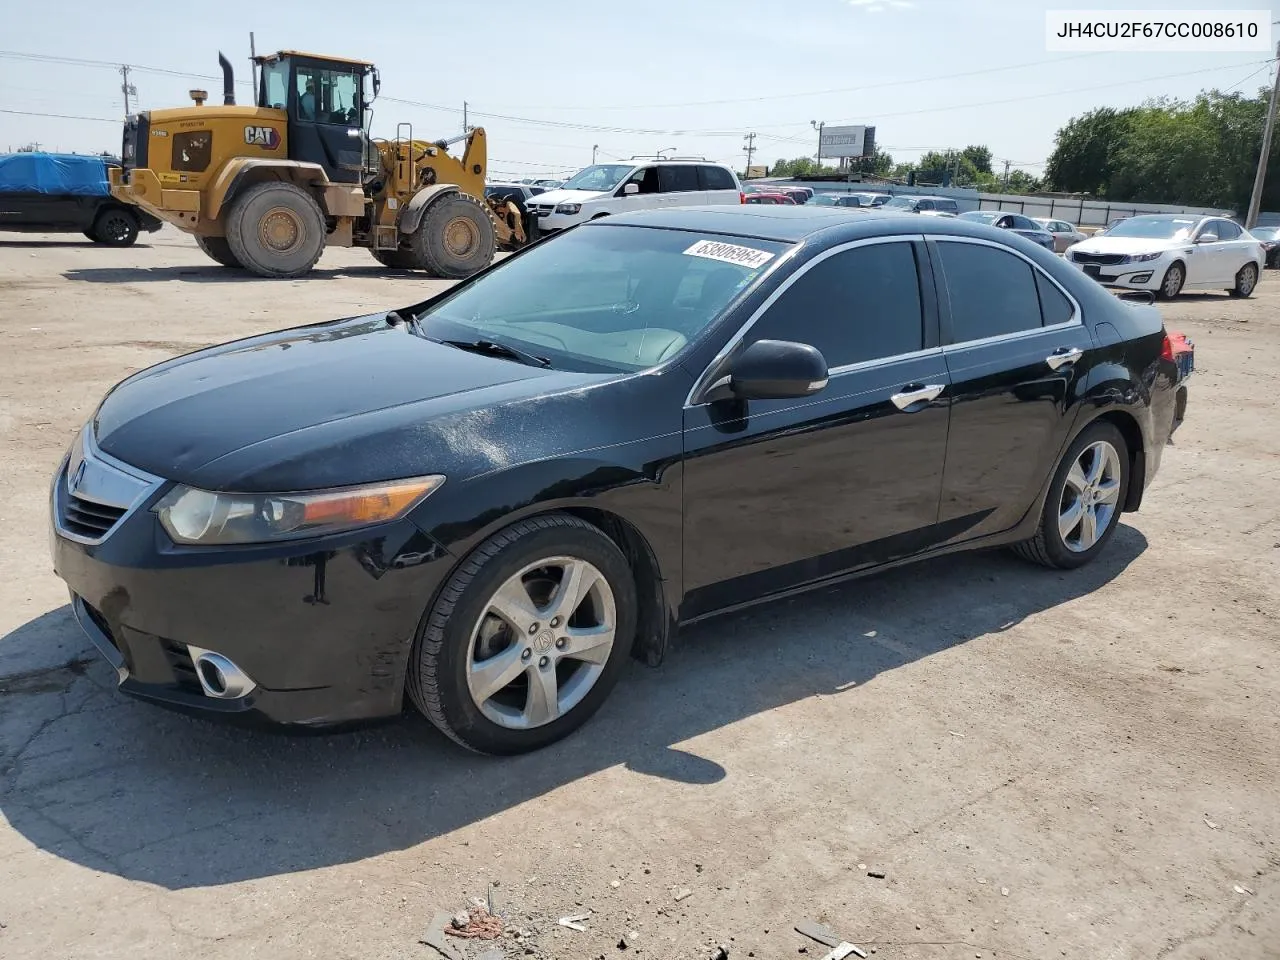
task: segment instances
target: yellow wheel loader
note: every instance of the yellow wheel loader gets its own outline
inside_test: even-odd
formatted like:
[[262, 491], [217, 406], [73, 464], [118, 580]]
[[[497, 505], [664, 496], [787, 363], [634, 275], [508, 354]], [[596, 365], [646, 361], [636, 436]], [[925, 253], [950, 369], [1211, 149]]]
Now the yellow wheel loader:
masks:
[[[121, 168], [110, 168], [111, 193], [194, 235], [200, 248], [216, 262], [267, 277], [298, 277], [310, 271], [327, 245], [367, 247], [381, 264], [398, 269], [420, 269], [438, 277], [462, 279], [491, 264], [496, 249], [517, 249], [526, 242], [525, 221], [515, 205], [485, 201], [486, 155], [485, 131], [478, 127], [451, 141], [416, 141], [410, 124], [400, 124], [394, 141], [369, 138], [370, 104], [381, 86], [376, 68], [368, 62], [289, 51], [254, 58], [259, 68], [256, 106], [236, 106], [232, 65], [220, 54], [224, 88], [223, 105], [205, 105], [206, 91], [190, 91], [195, 106], [138, 113], [125, 121]], [[448, 152], [457, 143], [463, 143], [460, 160]]]

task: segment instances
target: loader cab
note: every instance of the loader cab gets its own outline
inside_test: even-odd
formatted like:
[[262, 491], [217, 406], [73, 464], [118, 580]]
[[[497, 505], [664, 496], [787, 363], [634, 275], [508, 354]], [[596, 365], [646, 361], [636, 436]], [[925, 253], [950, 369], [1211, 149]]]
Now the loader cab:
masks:
[[364, 169], [363, 143], [370, 98], [366, 98], [365, 78], [370, 75], [377, 90], [377, 70], [368, 62], [320, 56], [292, 51], [283, 51], [255, 59], [260, 67], [258, 106], [287, 112], [288, 152], [290, 160], [320, 164], [331, 181], [338, 183], [361, 183]]

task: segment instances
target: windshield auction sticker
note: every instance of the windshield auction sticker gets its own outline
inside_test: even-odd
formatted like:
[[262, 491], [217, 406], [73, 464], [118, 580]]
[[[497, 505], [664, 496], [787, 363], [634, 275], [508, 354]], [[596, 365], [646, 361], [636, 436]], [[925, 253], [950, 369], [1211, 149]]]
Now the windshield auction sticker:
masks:
[[748, 247], [716, 241], [704, 240], [696, 243], [683, 252], [687, 255], [701, 257], [742, 266], [751, 269], [759, 268], [775, 257], [773, 253], [753, 249]]

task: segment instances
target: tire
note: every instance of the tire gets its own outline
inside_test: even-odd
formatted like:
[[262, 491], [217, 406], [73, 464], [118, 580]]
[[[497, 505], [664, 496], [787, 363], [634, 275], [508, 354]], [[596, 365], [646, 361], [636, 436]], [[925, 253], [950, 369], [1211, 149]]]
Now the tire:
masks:
[[[561, 739], [582, 725], [603, 703], [628, 658], [636, 625], [636, 588], [630, 566], [616, 544], [595, 527], [567, 514], [548, 514], [515, 523], [486, 540], [456, 570], [424, 617], [410, 657], [406, 686], [413, 703], [439, 729], [461, 745], [481, 753], [508, 755], [535, 750]], [[569, 561], [586, 574], [600, 574], [582, 598], [571, 621], [547, 620]], [[594, 646], [590, 661], [559, 652], [571, 638], [557, 636], [561, 630], [589, 630], [594, 620], [606, 625], [612, 616], [612, 646]], [[491, 612], [501, 587], [507, 597], [523, 597], [528, 617], [515, 616], [519, 626]], [[495, 692], [481, 700], [484, 690], [471, 691], [486, 679], [477, 667], [492, 660], [506, 668], [491, 685]], [[550, 698], [535, 702], [533, 685], [539, 678], [557, 681], [535, 689], [557, 694], [555, 710], [539, 710]], [[577, 636], [581, 642], [591, 642], [585, 631]]]
[[139, 223], [135, 214], [128, 210], [118, 207], [109, 207], [98, 214], [91, 232], [91, 237], [95, 242], [112, 247], [128, 247], [136, 242], [139, 231]]
[[1256, 289], [1259, 276], [1258, 268], [1256, 263], [1251, 262], [1244, 265], [1236, 274], [1234, 287], [1228, 290], [1230, 296], [1238, 298], [1250, 298]]
[[226, 218], [226, 239], [234, 256], [244, 268], [259, 276], [271, 278], [292, 278], [304, 275], [314, 267], [324, 249], [326, 232], [324, 217], [315, 199], [303, 189], [291, 183], [273, 181], [252, 185], [232, 203]]
[[195, 236], [196, 244], [207, 256], [222, 266], [233, 268], [239, 268], [243, 266], [236, 257], [225, 237], [209, 237]]
[[434, 276], [449, 279], [465, 279], [492, 263], [496, 250], [496, 238], [493, 223], [488, 212], [480, 202], [467, 195], [450, 193], [434, 201], [427, 207], [411, 240], [415, 263]]
[[[1073, 569], [1090, 562], [1103, 551], [1117, 528], [1130, 481], [1130, 460], [1126, 441], [1117, 427], [1107, 422], [1098, 422], [1089, 426], [1074, 440], [1055, 469], [1037, 532], [1031, 539], [1013, 546], [1014, 551], [1026, 560], [1056, 569]], [[1092, 507], [1080, 512], [1078, 525], [1068, 526], [1065, 537], [1062, 528], [1068, 524], [1060, 521], [1074, 500], [1077, 505], [1085, 494], [1101, 494]], [[1091, 542], [1086, 541], [1085, 512], [1098, 516], [1098, 504], [1109, 506], [1104, 527]], [[1096, 478], [1097, 485], [1081, 490], [1080, 480], [1090, 481], [1088, 466], [1095, 462], [1091, 456], [1096, 453], [1104, 454], [1105, 469]], [[1072, 469], [1082, 460], [1086, 461], [1078, 472]], [[1105, 447], [1110, 447], [1110, 457], [1105, 454]]]
[[417, 265], [412, 251], [407, 249], [387, 250], [381, 250], [371, 249], [370, 251], [375, 260], [389, 269], [406, 270], [414, 270]]
[[95, 235], [91, 230], [83, 231], [83, 235], [90, 241], [97, 242], [97, 239]]
[[1185, 266], [1178, 260], [1170, 265], [1162, 279], [1160, 288], [1157, 294], [1158, 298], [1168, 300], [1175, 298], [1180, 293], [1185, 281]]

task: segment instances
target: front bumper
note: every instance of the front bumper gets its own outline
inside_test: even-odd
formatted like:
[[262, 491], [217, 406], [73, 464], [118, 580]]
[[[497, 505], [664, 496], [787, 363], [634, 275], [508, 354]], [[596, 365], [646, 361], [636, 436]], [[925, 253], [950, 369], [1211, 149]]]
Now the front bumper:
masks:
[[1064, 257], [1073, 267], [1092, 277], [1105, 286], [1139, 290], [1159, 291], [1167, 265], [1161, 260], [1113, 265], [1076, 262], [1069, 251]]
[[[121, 692], [174, 709], [244, 721], [316, 728], [394, 716], [400, 712], [407, 661], [421, 616], [453, 561], [448, 553], [407, 519], [339, 538], [231, 548], [175, 547], [149, 509], [169, 486], [159, 481], [129, 507], [101, 538], [84, 536], [84, 528], [66, 523], [70, 493], [65, 462], [56, 476], [51, 497], [53, 568], [70, 588], [73, 610], [85, 633], [112, 666]], [[196, 672], [192, 648], [225, 655], [256, 684], [245, 695], [223, 700], [207, 693]], [[78, 489], [93, 491], [87, 475]]]

